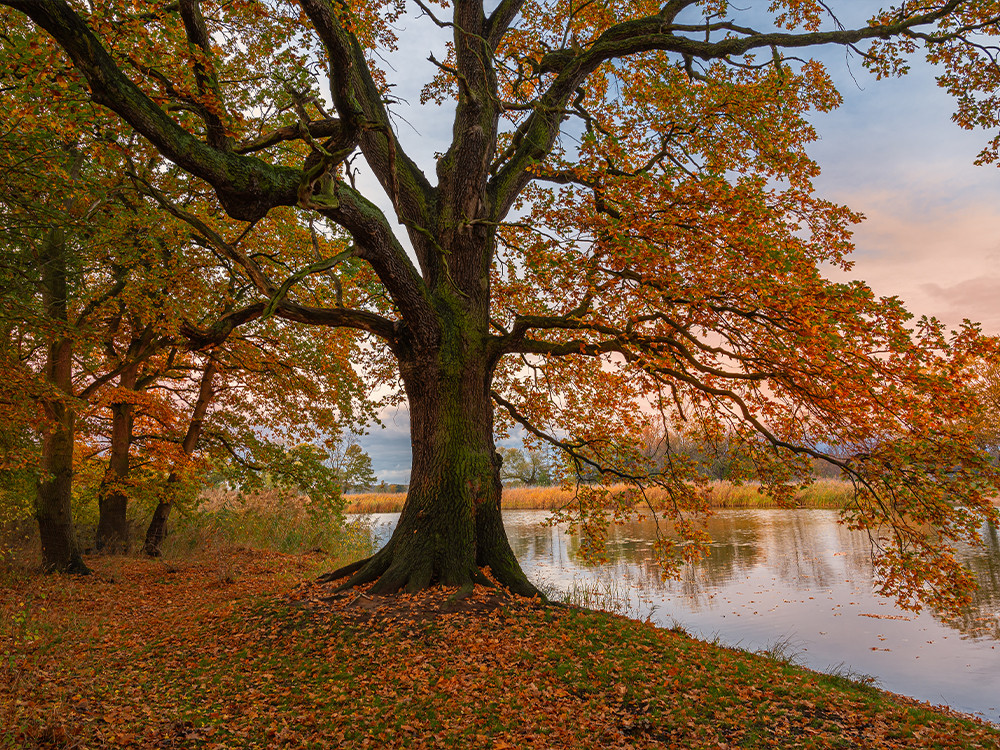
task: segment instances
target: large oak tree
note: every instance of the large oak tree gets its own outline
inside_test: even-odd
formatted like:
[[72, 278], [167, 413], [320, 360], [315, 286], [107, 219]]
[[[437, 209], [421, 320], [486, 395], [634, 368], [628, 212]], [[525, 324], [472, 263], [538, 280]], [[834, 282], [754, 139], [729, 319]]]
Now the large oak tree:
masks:
[[[717, 0], [458, 0], [439, 4], [402, 0], [267, 0], [71, 3], [60, 0], [2, 0], [56, 40], [89, 87], [93, 100], [111, 110], [182, 170], [210, 185], [228, 216], [251, 223], [289, 205], [324, 218], [352, 238], [348, 249], [294, 270], [221, 242], [226, 261], [253, 283], [261, 299], [201, 334], [204, 344], [261, 315], [359, 330], [371, 338], [372, 367], [391, 357], [409, 405], [413, 462], [409, 493], [396, 531], [383, 550], [342, 572], [383, 592], [481, 581], [484, 567], [515, 592], [534, 593], [508, 546], [500, 514], [499, 458], [494, 445], [495, 412], [565, 451], [578, 467], [643, 487], [652, 481], [665, 487], [663, 558], [668, 568], [697, 554], [706, 541], [696, 516], [704, 508], [697, 467], [682, 455], [649, 467], [637, 447], [651, 420], [681, 421], [704, 442], [734, 442], [779, 497], [815, 456], [825, 456], [857, 483], [857, 497], [846, 517], [879, 543], [883, 589], [910, 603], [929, 594], [942, 604], [962, 602], [970, 579], [952, 557], [957, 542], [974, 538], [998, 478], [959, 417], [969, 406], [966, 363], [989, 348], [973, 326], [949, 336], [932, 320], [910, 327], [898, 301], [876, 299], [862, 283], [834, 284], [820, 274], [822, 264], [846, 266], [853, 213], [813, 195], [816, 168], [804, 148], [815, 136], [806, 113], [835, 107], [840, 97], [808, 49], [832, 45], [853, 48], [882, 74], [902, 70], [903, 56], [921, 43], [945, 66], [965, 123], [990, 124], [997, 8], [991, 3], [939, 0], [889, 7], [858, 28], [844, 27], [819, 0], [789, 0], [749, 16]], [[449, 106], [452, 139], [428, 176], [394, 129], [392, 71], [380, 63], [402, 15], [408, 26], [419, 19], [450, 35], [423, 96]], [[304, 279], [337, 285], [346, 268], [364, 276], [372, 294], [321, 307], [298, 295]], [[598, 491], [580, 493], [580, 512], [592, 533], [609, 512]], [[358, 153], [384, 195], [363, 194], [353, 176]]]

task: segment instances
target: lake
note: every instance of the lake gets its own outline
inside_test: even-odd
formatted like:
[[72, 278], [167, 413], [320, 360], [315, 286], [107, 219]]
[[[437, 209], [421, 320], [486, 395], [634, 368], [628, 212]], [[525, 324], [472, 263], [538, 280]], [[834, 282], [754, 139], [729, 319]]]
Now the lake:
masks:
[[[549, 592], [566, 592], [574, 599], [667, 627], [680, 626], [694, 636], [753, 651], [767, 650], [818, 671], [837, 671], [873, 677], [880, 688], [968, 712], [1000, 725], [1000, 539], [995, 528], [983, 528], [984, 548], [962, 552], [979, 579], [980, 589], [973, 607], [959, 621], [947, 622], [928, 610], [917, 614], [898, 609], [892, 601], [874, 595], [868, 536], [838, 525], [836, 510], [719, 510], [708, 523], [714, 541], [707, 559], [686, 569], [681, 580], [662, 582], [651, 554], [656, 529], [651, 521], [629, 523], [609, 530], [608, 564], [595, 566], [580, 559], [578, 541], [561, 526], [547, 526], [548, 511], [508, 511], [503, 514], [510, 542], [529, 578]], [[388, 538], [399, 514], [370, 515], [380, 542]]]

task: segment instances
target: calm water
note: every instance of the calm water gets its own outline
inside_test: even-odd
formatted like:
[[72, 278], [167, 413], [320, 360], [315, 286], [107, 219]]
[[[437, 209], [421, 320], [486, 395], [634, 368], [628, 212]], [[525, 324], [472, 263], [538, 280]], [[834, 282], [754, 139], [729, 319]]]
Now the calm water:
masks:
[[[650, 560], [655, 528], [649, 521], [612, 528], [608, 547], [610, 564], [591, 566], [578, 557], [578, 542], [561, 527], [545, 526], [546, 511], [509, 511], [503, 517], [514, 550], [530, 578], [550, 590], [570, 591], [581, 588], [604, 593], [605, 607], [668, 627], [680, 623], [690, 634], [750, 650], [775, 648], [795, 657], [798, 663], [824, 672], [834, 668], [872, 676], [881, 688], [968, 712], [1000, 724], [1000, 539], [995, 529], [984, 529], [985, 548], [967, 552], [966, 560], [976, 572], [981, 588], [974, 607], [961, 621], [947, 623], [930, 612], [910, 613], [873, 594], [868, 536], [849, 531], [836, 523], [837, 512], [821, 510], [739, 510], [718, 512], [708, 527], [715, 541], [707, 560], [686, 570], [683, 580], [660, 582], [657, 566]], [[373, 515], [379, 539], [387, 539], [398, 516], [394, 514]]]

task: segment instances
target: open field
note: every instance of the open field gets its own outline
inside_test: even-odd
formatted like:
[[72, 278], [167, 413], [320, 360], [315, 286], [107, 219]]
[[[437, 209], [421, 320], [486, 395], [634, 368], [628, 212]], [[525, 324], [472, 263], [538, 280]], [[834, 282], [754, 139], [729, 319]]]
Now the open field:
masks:
[[[502, 508], [525, 510], [533, 509], [550, 510], [561, 508], [572, 502], [574, 492], [557, 487], [524, 487], [520, 488], [505, 488], [502, 499]], [[772, 499], [760, 493], [756, 485], [734, 485], [728, 482], [713, 482], [710, 488], [710, 504], [716, 508], [755, 508], [778, 507]], [[799, 507], [841, 509], [852, 497], [852, 485], [847, 482], [831, 480], [819, 480], [796, 494], [796, 501]], [[382, 494], [376, 493], [346, 495], [347, 512], [360, 513], [399, 512], [405, 499], [405, 493]], [[662, 497], [662, 491], [653, 488], [647, 493], [654, 502]], [[620, 486], [611, 490], [622, 491]]]

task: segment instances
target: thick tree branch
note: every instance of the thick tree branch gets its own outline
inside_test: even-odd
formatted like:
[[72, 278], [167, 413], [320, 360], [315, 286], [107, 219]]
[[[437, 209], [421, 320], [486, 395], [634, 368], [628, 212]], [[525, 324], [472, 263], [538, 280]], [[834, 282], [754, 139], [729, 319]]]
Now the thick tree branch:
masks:
[[302, 140], [324, 138], [332, 138], [338, 141], [346, 140], [345, 128], [340, 120], [335, 118], [330, 118], [311, 122], [305, 125], [300, 122], [291, 125], [278, 128], [251, 141], [246, 142], [234, 149], [237, 154], [245, 154], [260, 151], [282, 142], [293, 140]]
[[87, 25], [65, 0], [2, 0], [2, 4], [21, 11], [52, 36], [67, 53], [90, 86], [94, 101], [111, 109], [172, 161], [187, 171], [212, 185], [227, 212], [236, 219], [255, 221], [277, 205], [296, 205], [301, 172], [295, 169], [271, 166], [253, 157], [227, 153], [203, 142], [177, 124], [124, 74]]
[[492, 400], [503, 408], [519, 424], [530, 434], [548, 443], [566, 453], [574, 462], [578, 469], [583, 465], [587, 465], [601, 474], [612, 476], [622, 481], [635, 484], [648, 483], [650, 476], [633, 474], [600, 462], [582, 450], [587, 444], [561, 440], [538, 427], [512, 403], [506, 400], [495, 391], [490, 391]]
[[194, 76], [202, 99], [203, 115], [207, 130], [207, 141], [212, 147], [225, 151], [231, 150], [232, 142], [222, 117], [225, 111], [222, 93], [211, 61], [213, 56], [209, 35], [201, 9], [200, 0], [179, 0], [179, 7], [188, 39], [192, 47]]
[[[357, 329], [380, 336], [392, 345], [395, 340], [395, 330], [392, 322], [368, 311], [338, 308], [315, 308], [281, 300], [274, 308], [273, 315], [283, 319], [315, 325]], [[227, 314], [207, 328], [201, 328], [187, 321], [183, 323], [181, 332], [189, 341], [192, 349], [198, 350], [220, 345], [239, 326], [261, 318], [269, 304], [264, 302], [258, 302]]]
[[[428, 328], [430, 317], [425, 288], [418, 274], [399, 245], [380, 211], [354, 190], [342, 185], [337, 191], [338, 205], [319, 211], [348, 230], [356, 241], [351, 254], [368, 262], [383, 281], [384, 285], [403, 314], [412, 320], [412, 328], [426, 336], [433, 336], [435, 332]], [[192, 226], [215, 251], [243, 268], [259, 292], [272, 299], [280, 299], [279, 286], [266, 275], [259, 265], [235, 244], [230, 243], [204, 221], [180, 207], [149, 182], [136, 176], [136, 184], [170, 213]], [[389, 328], [378, 334], [386, 338], [385, 331], [391, 330], [392, 323], [379, 317]]]
[[[839, 468], [851, 477], [859, 478], [859, 472], [851, 463], [805, 445], [795, 444], [780, 438], [762, 421], [758, 418], [742, 396], [731, 389], [715, 387], [688, 373], [670, 368], [658, 368], [658, 371], [677, 381], [683, 382], [694, 389], [714, 398], [721, 399], [733, 405], [749, 425], [772, 446], [796, 454], [824, 460]], [[490, 391], [494, 401], [505, 408], [517, 422], [532, 434], [565, 450], [573, 446], [569, 443], [558, 440], [540, 430], [512, 404], [501, 397], [494, 391]], [[616, 347], [615, 342], [603, 342], [599, 345], [595, 344], [580, 346], [574, 351], [562, 350], [557, 346], [539, 347], [539, 353], [550, 353], [557, 357], [573, 353], [595, 356], [612, 351], [625, 355], [630, 353]], [[607, 467], [603, 467], [593, 460], [587, 460], [590, 465], [603, 472], [609, 471]], [[629, 477], [611, 470], [618, 476], [636, 482], [640, 477]]]
[[372, 77], [362, 49], [356, 37], [345, 29], [339, 18], [340, 13], [329, 0], [302, 0], [301, 4], [324, 44], [330, 59], [331, 91], [335, 107], [345, 127], [357, 133], [366, 160], [382, 186], [392, 199], [396, 213], [405, 224], [425, 227], [432, 226], [434, 190], [416, 164], [405, 154], [395, 135], [381, 94]]
[[359, 192], [345, 184], [338, 184], [338, 205], [319, 209], [319, 212], [347, 230], [355, 241], [356, 256], [370, 264], [398, 308], [407, 325], [415, 335], [428, 341], [438, 336], [437, 323], [426, 285], [397, 239], [382, 212]]
[[[900, 18], [892, 23], [853, 29], [793, 33], [783, 32], [761, 32], [727, 22], [698, 26], [672, 25], [669, 19], [676, 15], [669, 2], [660, 15], [619, 23], [607, 29], [586, 49], [580, 51], [564, 49], [548, 54], [560, 56], [557, 65], [554, 57], [546, 69], [557, 74], [528, 117], [514, 134], [515, 150], [490, 183], [494, 209], [493, 221], [502, 220], [519, 194], [533, 178], [531, 167], [544, 159], [551, 149], [559, 132], [563, 117], [575, 92], [598, 67], [607, 62], [646, 52], [659, 51], [676, 53], [686, 59], [725, 60], [759, 49], [777, 50], [833, 45], [850, 46], [866, 40], [886, 39], [907, 34], [937, 22], [955, 10], [963, 0], [949, 0], [937, 9]], [[714, 41], [709, 37], [712, 30], [725, 33], [723, 38]]]
[[490, 49], [495, 51], [525, 3], [525, 0], [501, 0], [490, 16], [485, 27], [485, 37]]
[[439, 163], [438, 170], [442, 192], [459, 201], [465, 214], [462, 219], [479, 219], [482, 206], [474, 204], [484, 198], [481, 194], [484, 177], [495, 148], [499, 111], [496, 76], [493, 67], [492, 51], [485, 36], [486, 21], [481, 0], [457, 0], [455, 4], [453, 30], [453, 39], [456, 61], [456, 75], [461, 83], [453, 127], [454, 136], [450, 149]]

